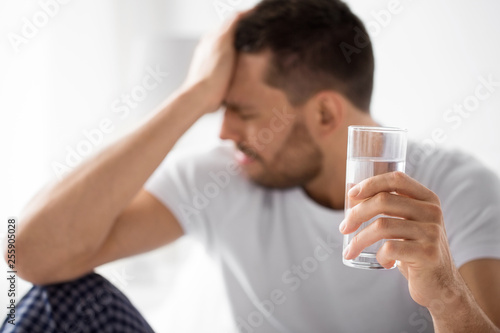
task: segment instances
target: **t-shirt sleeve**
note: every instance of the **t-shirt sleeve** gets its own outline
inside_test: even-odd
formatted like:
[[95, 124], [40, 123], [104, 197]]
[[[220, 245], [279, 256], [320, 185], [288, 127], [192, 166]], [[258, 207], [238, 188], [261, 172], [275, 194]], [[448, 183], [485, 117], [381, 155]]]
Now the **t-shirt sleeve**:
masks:
[[440, 198], [451, 252], [457, 267], [475, 259], [493, 258], [500, 259], [500, 182], [497, 176], [472, 157], [464, 154], [453, 154], [434, 169], [436, 178], [434, 190]]
[[235, 201], [235, 194], [240, 192], [238, 178], [241, 171], [234, 159], [232, 147], [217, 144], [215, 147], [183, 153], [171, 152], [155, 171], [144, 185], [144, 189], [157, 198], [176, 218], [183, 230], [184, 234], [201, 242], [210, 253], [214, 250], [217, 234], [227, 221], [227, 214], [229, 203]]
[[190, 163], [189, 158], [175, 153], [170, 153], [148, 180], [144, 186], [145, 190], [157, 198], [175, 217], [184, 231], [185, 235], [193, 236], [203, 243], [207, 243], [209, 236], [209, 224], [207, 216], [204, 211], [194, 208], [197, 178], [194, 166]]

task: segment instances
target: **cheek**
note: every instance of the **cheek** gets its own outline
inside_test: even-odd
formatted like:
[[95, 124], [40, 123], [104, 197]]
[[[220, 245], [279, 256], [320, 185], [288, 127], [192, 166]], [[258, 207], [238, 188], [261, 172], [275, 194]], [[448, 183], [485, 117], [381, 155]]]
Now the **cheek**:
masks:
[[254, 128], [252, 132], [252, 137], [254, 138], [255, 146], [260, 154], [267, 159], [272, 159], [273, 156], [280, 152], [285, 144], [289, 134], [289, 128], [283, 127], [274, 130], [269, 126], [263, 126], [258, 128]]

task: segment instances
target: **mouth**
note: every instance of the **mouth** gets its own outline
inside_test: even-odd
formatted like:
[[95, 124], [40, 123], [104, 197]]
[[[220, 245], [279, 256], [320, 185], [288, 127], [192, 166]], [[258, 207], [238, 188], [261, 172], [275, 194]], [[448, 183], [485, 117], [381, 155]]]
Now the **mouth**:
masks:
[[235, 158], [239, 165], [246, 165], [250, 164], [254, 162], [258, 159], [258, 157], [254, 152], [247, 148], [242, 146], [238, 145], [238, 150], [236, 150], [235, 154]]

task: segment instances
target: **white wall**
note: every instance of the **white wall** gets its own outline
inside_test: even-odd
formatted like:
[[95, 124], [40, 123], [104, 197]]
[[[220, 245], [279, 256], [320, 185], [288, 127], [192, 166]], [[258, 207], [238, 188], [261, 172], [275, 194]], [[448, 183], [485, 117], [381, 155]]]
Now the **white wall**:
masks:
[[[23, 206], [46, 182], [57, 178], [53, 168], [54, 161], [63, 163], [68, 153], [67, 148], [75, 149], [85, 138], [82, 132], [98, 127], [103, 118], [112, 122], [113, 128], [100, 143], [92, 148], [95, 152], [130, 129], [172, 91], [182, 81], [196, 40], [202, 33], [217, 26], [222, 21], [211, 0], [121, 1], [75, 0], [60, 6], [59, 10], [38, 33], [15, 51], [8, 39], [9, 33], [20, 33], [26, 17], [29, 21], [41, 10], [40, 2], [0, 0], [0, 171], [0, 233], [5, 233], [7, 216], [19, 216]], [[377, 120], [386, 125], [407, 127], [412, 138], [432, 144], [432, 132], [439, 128], [446, 135], [445, 146], [458, 147], [473, 154], [500, 175], [500, 132], [495, 129], [500, 122], [500, 87], [494, 87], [494, 91], [471, 112], [451, 113], [447, 110], [467, 99], [471, 101], [481, 76], [500, 81], [500, 43], [499, 2], [487, 0], [470, 1], [464, 0], [399, 0], [399, 6], [388, 0], [353, 0], [347, 2], [371, 27], [376, 59], [376, 77], [372, 111]], [[135, 258], [120, 261], [103, 267], [99, 270], [126, 292], [141, 309], [157, 331], [195, 332], [211, 327], [221, 332], [230, 330], [230, 318], [220, 279], [201, 248], [185, 241], [174, 246]], [[158, 67], [169, 75], [124, 118], [114, 111], [114, 103], [137, 86], [148, 70]], [[182, 140], [181, 145], [188, 146], [202, 144], [215, 140], [221, 115], [215, 114], [202, 119]], [[253, 5], [254, 0], [220, 0], [230, 6], [244, 8]], [[382, 23], [380, 13], [393, 8], [393, 14]], [[20, 281], [20, 288], [23, 292], [30, 285]], [[0, 290], [6, 290], [3, 279]]]
[[[500, 173], [500, 134], [495, 128], [500, 121], [500, 85], [495, 88], [493, 93], [470, 112], [465, 107], [469, 104], [481, 77], [487, 78], [491, 75], [496, 82], [500, 82], [500, 45], [497, 41], [500, 25], [497, 15], [500, 11], [500, 2], [487, 0], [473, 1], [451, 1], [446, 0], [424, 1], [401, 0], [399, 13], [391, 16], [391, 21], [384, 27], [380, 25], [380, 31], [372, 38], [375, 47], [376, 65], [375, 90], [372, 109], [375, 117], [384, 123], [408, 128], [411, 137], [429, 142], [432, 138], [432, 132], [440, 128], [447, 137], [442, 145], [450, 147], [458, 147], [472, 153], [493, 169]], [[377, 12], [388, 8], [390, 1], [370, 1], [370, 6], [366, 6], [367, 1], [353, 1], [353, 8], [368, 22], [377, 22], [373, 11]], [[463, 104], [466, 99], [463, 115], [456, 112], [448, 112], [457, 104]]]

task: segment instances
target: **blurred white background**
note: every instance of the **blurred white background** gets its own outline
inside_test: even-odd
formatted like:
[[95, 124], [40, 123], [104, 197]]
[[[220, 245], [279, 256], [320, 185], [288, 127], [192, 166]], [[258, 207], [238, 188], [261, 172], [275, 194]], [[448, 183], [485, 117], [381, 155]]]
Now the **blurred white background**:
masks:
[[[0, 0], [0, 203], [1, 235], [5, 235], [8, 216], [21, 216], [22, 207], [47, 182], [56, 180], [67, 157], [79, 149], [89, 156], [130, 129], [178, 86], [186, 72], [194, 45], [203, 33], [218, 26], [224, 17], [255, 4], [256, 0], [119, 0], [69, 0], [36, 1]], [[374, 45], [376, 61], [376, 78], [372, 112], [376, 119], [388, 126], [407, 127], [412, 138], [434, 146], [433, 132], [438, 131], [446, 137], [441, 145], [460, 148], [474, 155], [500, 175], [500, 83], [490, 86], [489, 95], [481, 100], [474, 97], [481, 79], [500, 82], [499, 2], [490, 0], [399, 0], [354, 0], [347, 1], [368, 26]], [[157, 332], [232, 332], [232, 322], [220, 276], [202, 249], [187, 239], [178, 243], [147, 254], [109, 264], [97, 269], [130, 297]], [[181, 149], [212, 143], [217, 140], [220, 117], [218, 113], [204, 117], [185, 135], [176, 148]], [[103, 121], [108, 123], [102, 138], [89, 145], [85, 135], [100, 127]], [[150, 90], [142, 88], [143, 78], [153, 71], [159, 72], [155, 87]], [[6, 302], [6, 280], [0, 279], [0, 306]], [[19, 280], [19, 288], [23, 294], [31, 285]], [[125, 101], [126, 95], [132, 94], [136, 100]]]

